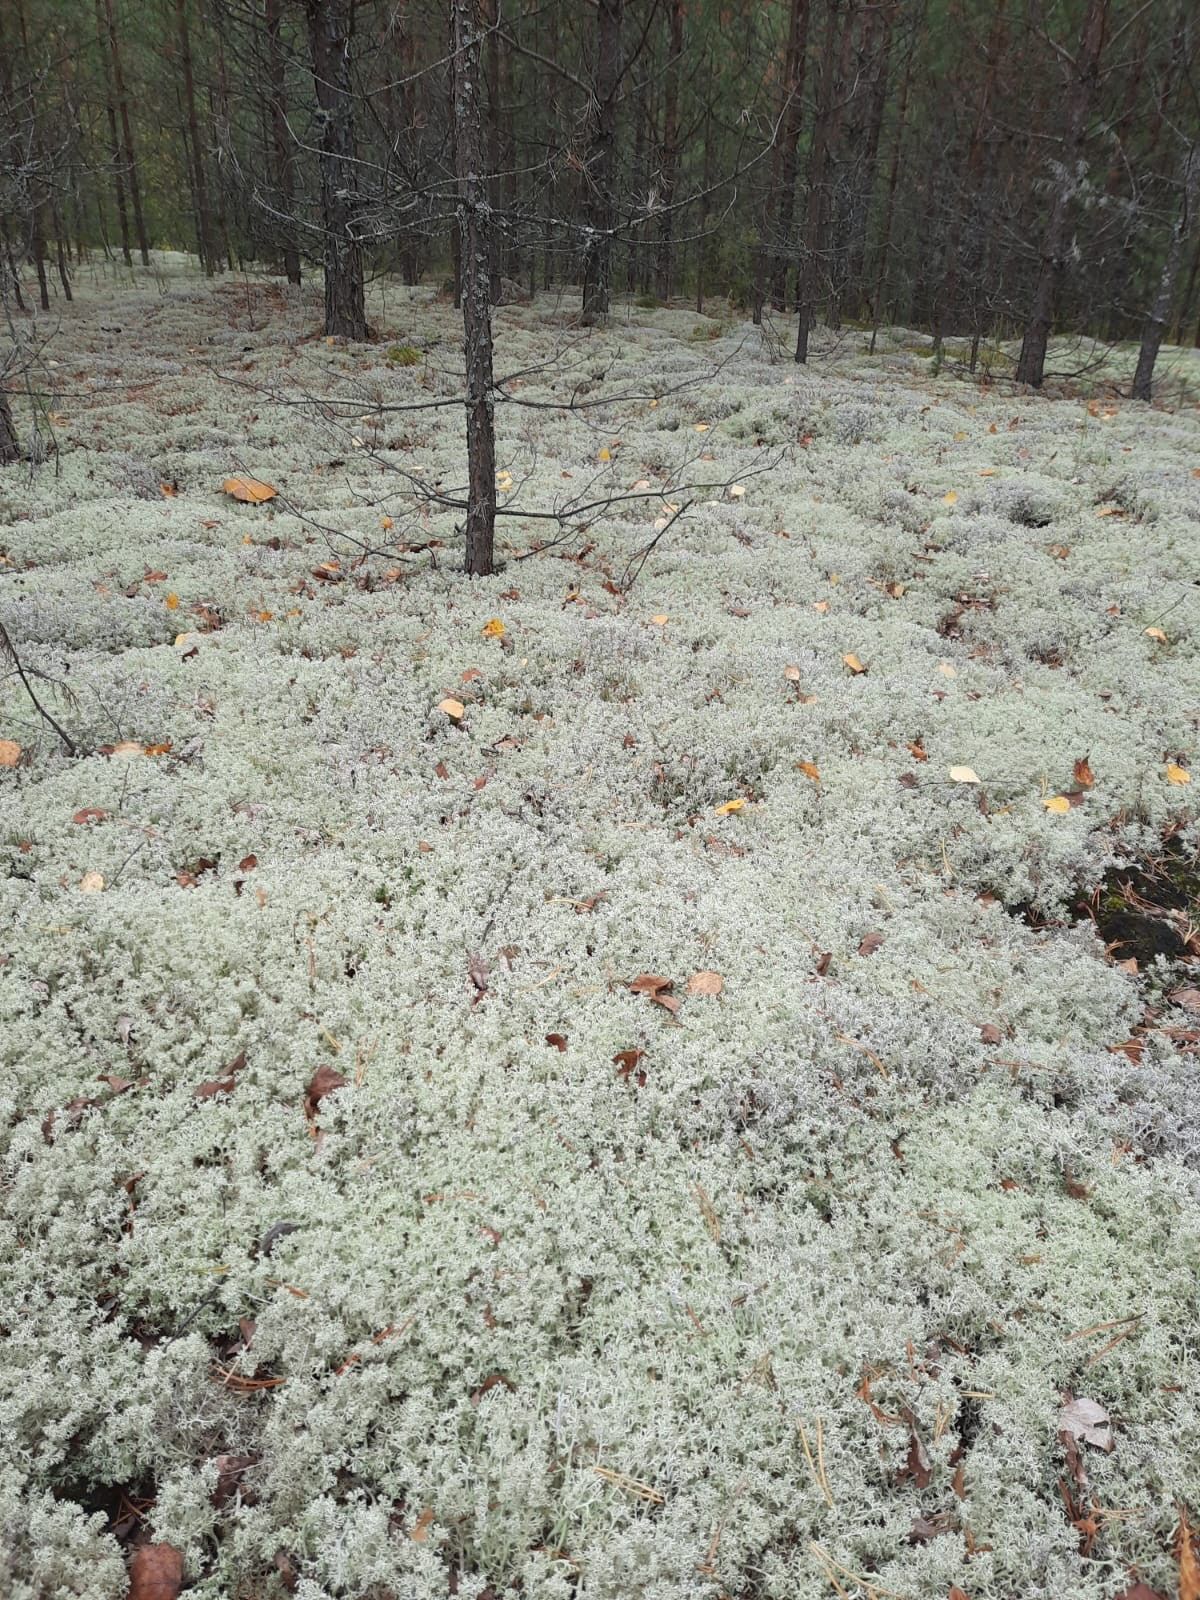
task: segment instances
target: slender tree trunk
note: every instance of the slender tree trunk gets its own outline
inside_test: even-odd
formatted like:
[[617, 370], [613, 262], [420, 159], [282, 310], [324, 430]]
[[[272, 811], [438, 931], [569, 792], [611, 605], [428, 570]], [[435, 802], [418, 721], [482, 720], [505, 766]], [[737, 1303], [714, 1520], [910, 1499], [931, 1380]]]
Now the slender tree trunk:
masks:
[[883, 16], [881, 37], [876, 56], [861, 180], [857, 200], [857, 214], [854, 221], [848, 276], [850, 282], [858, 286], [858, 301], [860, 309], [867, 304], [863, 284], [868, 229], [876, 183], [880, 142], [888, 90], [893, 33], [897, 7], [895, 3], [887, 5]]
[[797, 292], [798, 326], [794, 360], [806, 364], [809, 338], [815, 300], [817, 260], [820, 241], [829, 130], [833, 101], [839, 0], [830, 0], [823, 45], [817, 110], [809, 162], [805, 230], [798, 273]]
[[1108, 0], [1089, 0], [1069, 89], [1066, 122], [1059, 159], [1059, 172], [1041, 245], [1041, 262], [1016, 372], [1017, 381], [1039, 388], [1043, 381], [1048, 344], [1066, 264], [1071, 206], [1076, 180], [1076, 167], [1081, 151], [1088, 116], [1098, 85], [1100, 59], [1107, 17]]
[[187, 9], [187, 0], [175, 0], [175, 6], [185, 109], [193, 170], [193, 184], [196, 218], [196, 232], [200, 262], [205, 273], [211, 276], [216, 268], [203, 155], [200, 139]]
[[809, 0], [792, 0], [785, 68], [785, 93], [787, 100], [781, 133], [776, 247], [771, 293], [774, 309], [781, 311], [786, 307], [787, 276], [791, 257], [798, 166], [797, 147], [803, 120], [803, 95], [805, 86], [810, 9]]
[[872, 305], [872, 330], [870, 349], [874, 353], [888, 275], [899, 173], [906, 126], [907, 111], [918, 38], [923, 25], [925, 9], [922, 5], [917, 28], [910, 42], [898, 101], [896, 128], [890, 164], [881, 232]]
[[113, 0], [104, 0], [106, 25], [121, 129], [126, 176], [133, 213], [134, 223], [142, 264], [149, 266], [149, 245], [142, 205], [141, 190], [135, 154], [128, 100], [114, 14]]
[[585, 247], [582, 322], [589, 326], [607, 317], [609, 311], [613, 227], [615, 215], [615, 199], [613, 191], [618, 89], [621, 75], [621, 33], [623, 17], [623, 0], [597, 0], [597, 20], [594, 90], [595, 108], [587, 169], [588, 197], [588, 230]]
[[0, 466], [11, 464], [21, 459], [22, 454], [12, 414], [9, 396], [0, 389]]
[[484, 25], [480, 0], [451, 0], [452, 109], [454, 118], [458, 224], [461, 243], [465, 344], [468, 477], [465, 566], [471, 576], [484, 576], [493, 572], [496, 495], [492, 335], [489, 281], [491, 270], [490, 210], [483, 134], [481, 41]]
[[325, 334], [360, 341], [367, 340], [364, 274], [361, 246], [355, 234], [358, 192], [357, 159], [350, 61], [351, 21], [347, 0], [305, 0], [314, 86], [322, 123], [320, 163], [325, 272]]
[[288, 127], [285, 62], [281, 37], [282, 0], [266, 0], [266, 45], [271, 136], [279, 210], [287, 220], [284, 224], [283, 266], [288, 283], [299, 286], [301, 282], [301, 265], [292, 218], [294, 203], [294, 166], [293, 145]]
[[662, 203], [665, 209], [660, 221], [656, 258], [656, 292], [659, 299], [669, 300], [673, 289], [673, 244], [674, 214], [672, 208], [675, 198], [679, 156], [679, 82], [684, 42], [683, 26], [684, 16], [683, 0], [669, 0], [668, 26], [668, 56], [665, 79], [663, 136], [661, 154]]
[[109, 134], [109, 143], [122, 252], [125, 265], [132, 266], [130, 243], [129, 221], [127, 211], [121, 152], [112, 86], [111, 55], [108, 43], [103, 0], [95, 0], [97, 33], [104, 91], [106, 117]]
[[1193, 145], [1185, 157], [1180, 208], [1172, 232], [1163, 264], [1155, 297], [1143, 328], [1138, 360], [1132, 390], [1133, 398], [1146, 401], [1151, 399], [1153, 372], [1171, 308], [1185, 246], [1200, 197], [1200, 145]]

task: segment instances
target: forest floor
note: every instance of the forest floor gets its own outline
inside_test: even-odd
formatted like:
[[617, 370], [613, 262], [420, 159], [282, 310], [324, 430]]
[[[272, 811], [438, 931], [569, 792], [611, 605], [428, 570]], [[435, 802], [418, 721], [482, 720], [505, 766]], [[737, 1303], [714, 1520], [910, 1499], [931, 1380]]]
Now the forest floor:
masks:
[[[406, 515], [403, 478], [462, 481], [461, 412], [378, 409], [453, 394], [460, 322], [431, 292], [376, 286], [369, 347], [321, 340], [317, 298], [261, 279], [206, 283], [164, 266], [136, 286], [83, 278], [45, 353], [55, 453], [0, 472], [0, 616], [45, 702], [79, 747], [69, 756], [10, 674], [0, 700], [2, 907], [0, 1589], [13, 1600], [115, 1600], [159, 1563], [198, 1598], [648, 1600], [852, 1597], [1097, 1600], [1180, 1592], [1180, 1518], [1200, 1519], [1195, 1287], [1200, 1264], [1195, 866], [1200, 655], [1200, 356], [1167, 351], [1169, 409], [1125, 402], [1109, 374], [1036, 396], [932, 370], [920, 338], [821, 334], [812, 366], [800, 370], [739, 316], [624, 308], [609, 330], [583, 339], [558, 301], [499, 312], [497, 363], [522, 401], [617, 397], [584, 410], [499, 407], [501, 492], [541, 509], [575, 493], [710, 482], [624, 588], [626, 566], [666, 514], [661, 501], [625, 500], [562, 546], [533, 554], [549, 524], [504, 518], [497, 577], [466, 580], [452, 514]], [[238, 503], [222, 483], [247, 474], [278, 489], [267, 503]], [[299, 401], [341, 394], [334, 420]]]

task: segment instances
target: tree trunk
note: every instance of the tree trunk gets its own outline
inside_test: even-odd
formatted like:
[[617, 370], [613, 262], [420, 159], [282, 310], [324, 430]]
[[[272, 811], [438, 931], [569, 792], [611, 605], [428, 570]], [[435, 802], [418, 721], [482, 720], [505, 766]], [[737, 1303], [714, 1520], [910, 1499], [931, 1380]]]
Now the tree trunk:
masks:
[[876, 179], [880, 143], [887, 98], [896, 4], [887, 5], [883, 15], [881, 40], [875, 55], [875, 74], [872, 87], [865, 149], [853, 228], [850, 260], [848, 266], [848, 280], [857, 287], [860, 307], [866, 304], [863, 282], [868, 230]]
[[675, 197], [679, 156], [679, 79], [684, 42], [683, 29], [683, 0], [669, 0], [669, 17], [668, 56], [665, 79], [663, 138], [661, 152], [661, 173], [663, 214], [661, 218], [656, 256], [656, 294], [662, 301], [669, 300], [673, 289], [673, 242], [674, 214], [672, 209]]
[[785, 68], [785, 93], [788, 97], [783, 119], [781, 143], [776, 247], [771, 294], [775, 309], [781, 311], [786, 307], [787, 277], [792, 246], [791, 237], [794, 220], [798, 142], [803, 120], [803, 96], [806, 74], [808, 32], [810, 9], [809, 0], [792, 0]]
[[11, 464], [21, 459], [22, 454], [13, 419], [9, 397], [4, 391], [0, 390], [0, 466]]
[[196, 235], [201, 266], [207, 275], [213, 275], [215, 265], [205, 172], [197, 115], [194, 79], [187, 11], [187, 0], [176, 0], [175, 5], [185, 108], [193, 169], [193, 184], [196, 218]]
[[834, 91], [835, 55], [838, 37], [838, 0], [829, 0], [825, 39], [823, 43], [817, 111], [810, 153], [804, 238], [798, 272], [797, 293], [798, 325], [794, 360], [802, 364], [807, 361], [809, 335], [815, 300], [817, 258], [819, 246], [829, 131]]
[[106, 118], [109, 132], [109, 143], [122, 252], [125, 265], [132, 266], [129, 226], [121, 161], [121, 150], [117, 128], [116, 110], [112, 90], [111, 55], [107, 43], [103, 0], [95, 0], [98, 45], [103, 79]]
[[134, 148], [128, 100], [120, 51], [115, 24], [113, 0], [104, 0], [107, 34], [122, 134], [124, 162], [140, 255], [144, 266], [149, 266], [149, 245], [142, 205], [141, 190]]
[[364, 341], [368, 337], [365, 308], [365, 288], [361, 246], [355, 234], [358, 189], [353, 91], [350, 66], [350, 13], [346, 0], [306, 0], [312, 70], [321, 123], [320, 170], [325, 273], [325, 335]]
[[593, 126], [586, 174], [588, 223], [584, 253], [584, 275], [581, 322], [589, 326], [606, 318], [609, 310], [613, 227], [615, 215], [615, 200], [613, 188], [618, 89], [621, 73], [621, 34], [624, 0], [597, 0], [597, 16]]
[[918, 31], [914, 33], [909, 45], [898, 103], [896, 129], [890, 164], [872, 304], [872, 331], [869, 351], [874, 353], [888, 274], [899, 172], [906, 125], [906, 118], [918, 37], [924, 22], [925, 7], [922, 6], [918, 21]]
[[1146, 401], [1151, 399], [1153, 372], [1171, 309], [1173, 297], [1186, 242], [1200, 197], [1200, 145], [1193, 145], [1185, 158], [1181, 204], [1172, 232], [1163, 264], [1155, 298], [1143, 328], [1138, 360], [1132, 390], [1133, 398]]
[[1041, 263], [1016, 372], [1017, 381], [1039, 388], [1043, 381], [1047, 349], [1065, 267], [1069, 236], [1069, 220], [1079, 158], [1088, 115], [1098, 84], [1100, 59], [1107, 16], [1108, 0], [1089, 0], [1073, 71], [1073, 77], [1068, 96], [1066, 124], [1058, 164], [1059, 172], [1041, 245]]
[[279, 212], [288, 220], [284, 223], [283, 267], [288, 283], [299, 286], [301, 282], [301, 267], [293, 219], [294, 193], [293, 150], [287, 120], [286, 78], [281, 33], [281, 0], [266, 0], [266, 35], [270, 124]]
[[496, 495], [492, 334], [489, 283], [491, 268], [490, 210], [484, 148], [481, 79], [482, 0], [451, 0], [451, 65], [459, 235], [461, 242], [465, 346], [468, 471], [465, 566], [470, 576], [487, 575], [493, 572]]

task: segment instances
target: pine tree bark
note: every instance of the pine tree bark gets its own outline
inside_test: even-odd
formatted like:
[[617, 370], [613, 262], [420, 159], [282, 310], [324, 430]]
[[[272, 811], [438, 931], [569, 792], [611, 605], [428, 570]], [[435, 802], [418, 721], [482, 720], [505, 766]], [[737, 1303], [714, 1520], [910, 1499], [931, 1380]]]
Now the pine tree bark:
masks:
[[194, 78], [186, 0], [176, 0], [175, 8], [186, 117], [191, 151], [197, 244], [200, 263], [206, 275], [212, 276], [216, 266], [203, 157], [197, 115]]
[[121, 150], [117, 128], [116, 109], [113, 96], [110, 52], [108, 47], [103, 0], [95, 0], [98, 47], [98, 53], [101, 64], [106, 116], [109, 134], [110, 157], [113, 171], [115, 197], [123, 259], [126, 266], [132, 266], [129, 225], [122, 168]]
[[1079, 44], [1072, 66], [1065, 127], [1058, 162], [1059, 171], [1041, 244], [1041, 262], [1016, 372], [1017, 381], [1039, 388], [1043, 381], [1048, 344], [1066, 265], [1071, 205], [1076, 179], [1076, 168], [1083, 142], [1087, 119], [1096, 92], [1109, 0], [1089, 0]]
[[777, 250], [775, 256], [771, 295], [775, 310], [785, 310], [791, 237], [794, 220], [797, 174], [797, 147], [803, 120], [803, 97], [806, 74], [808, 32], [810, 9], [809, 0], [792, 0], [785, 66], [785, 93], [788, 97], [784, 116], [780, 147], [778, 207], [776, 230]]
[[797, 363], [806, 364], [816, 290], [816, 275], [824, 200], [824, 187], [834, 93], [835, 55], [838, 37], [838, 0], [830, 0], [822, 53], [817, 112], [810, 153], [805, 227], [798, 272], [797, 293], [798, 325], [794, 358]]
[[1155, 298], [1143, 328], [1132, 392], [1133, 398], [1145, 401], [1151, 400], [1153, 373], [1169, 316], [1185, 247], [1200, 198], [1200, 146], [1192, 145], [1184, 161], [1181, 205], [1175, 221], [1160, 275]]
[[292, 217], [294, 202], [293, 150], [288, 127], [285, 64], [281, 34], [282, 0], [266, 0], [265, 14], [270, 126], [278, 209], [287, 220], [283, 225], [286, 231], [283, 249], [283, 266], [288, 283], [298, 286], [301, 282], [301, 266]]
[[358, 192], [356, 139], [350, 61], [351, 21], [347, 0], [305, 0], [312, 70], [321, 124], [320, 171], [325, 274], [324, 299], [324, 334], [363, 342], [368, 336], [365, 308], [365, 287], [361, 245], [355, 233]]
[[483, 124], [481, 37], [485, 27], [480, 0], [450, 0], [452, 107], [454, 121], [458, 227], [460, 242], [465, 349], [468, 474], [465, 567], [470, 576], [485, 576], [493, 572], [496, 501], [493, 364], [490, 281], [492, 261], [491, 215]]
[[0, 465], [8, 465], [20, 460], [22, 454], [11, 410], [11, 405], [8, 395], [0, 389]]
[[609, 312], [613, 229], [615, 214], [615, 199], [613, 191], [618, 89], [621, 73], [621, 33], [623, 17], [623, 0], [597, 0], [597, 18], [592, 130], [587, 166], [588, 200], [588, 230], [585, 243], [582, 322], [589, 326], [606, 318]]
[[135, 152], [123, 66], [115, 23], [113, 0], [104, 0], [107, 37], [121, 129], [125, 171], [133, 214], [134, 224], [142, 265], [149, 266], [149, 244], [142, 204], [141, 189]]
[[683, 0], [669, 0], [668, 25], [668, 57], [665, 75], [663, 132], [660, 162], [663, 212], [660, 222], [656, 254], [656, 295], [666, 302], [672, 294], [674, 262], [673, 256], [674, 204], [680, 151], [679, 82], [684, 44], [683, 23], [684, 19]]

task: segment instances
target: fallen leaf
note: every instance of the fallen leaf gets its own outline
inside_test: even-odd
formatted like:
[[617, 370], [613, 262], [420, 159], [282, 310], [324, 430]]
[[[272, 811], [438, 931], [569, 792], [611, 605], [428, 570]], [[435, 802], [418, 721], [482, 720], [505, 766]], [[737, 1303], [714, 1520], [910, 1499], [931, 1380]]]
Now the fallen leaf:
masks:
[[176, 592], [172, 591], [166, 595], [164, 602], [168, 610], [177, 610], [180, 604], [180, 598]]
[[222, 487], [225, 493], [236, 500], [247, 503], [261, 503], [275, 498], [278, 492], [273, 486], [260, 480], [247, 477], [233, 477], [224, 480]]
[[115, 1096], [126, 1092], [134, 1086], [134, 1081], [115, 1074], [99, 1074], [97, 1080], [106, 1084]]
[[661, 991], [673, 989], [673, 980], [665, 977], [653, 974], [642, 974], [629, 982], [628, 986], [631, 991], [638, 993], [656, 994]]
[[1161, 1592], [1153, 1589], [1143, 1581], [1139, 1580], [1113, 1598], [1116, 1600], [1168, 1600]]
[[942, 676], [953, 679], [957, 676], [957, 669], [949, 661], [943, 661], [938, 664], [937, 670]]
[[75, 813], [72, 818], [73, 824], [84, 825], [108, 819], [109, 813], [101, 807], [85, 807]]
[[482, 996], [487, 991], [490, 972], [488, 964], [481, 952], [476, 951], [470, 955], [468, 965], [468, 975], [478, 997]]
[[1063, 1406], [1059, 1419], [1060, 1430], [1066, 1432], [1079, 1441], [1088, 1443], [1108, 1453], [1114, 1449], [1114, 1442], [1108, 1413], [1097, 1402], [1084, 1398], [1073, 1398]]
[[830, 603], [824, 599], [813, 603], [813, 609], [823, 615], [828, 613], [830, 609]]
[[870, 931], [861, 941], [857, 951], [858, 955], [866, 957], [875, 953], [884, 943], [884, 936], [877, 931]]
[[249, 872], [255, 870], [258, 864], [258, 857], [252, 853], [242, 858], [238, 864], [239, 870], [243, 872]]
[[795, 665], [789, 665], [785, 667], [783, 675], [787, 681], [797, 683], [801, 680], [801, 672], [799, 667]]
[[183, 1578], [183, 1558], [181, 1552], [169, 1543], [143, 1544], [133, 1551], [129, 1571], [130, 1581], [127, 1600], [176, 1600], [182, 1588]]
[[545, 1042], [554, 1047], [561, 1053], [566, 1053], [568, 1041], [566, 1036], [560, 1033], [555, 1032], [545, 1034]]
[[656, 614], [651, 616], [649, 620], [653, 625], [661, 627], [666, 627], [670, 617], [666, 614]]
[[624, 1079], [634, 1078], [638, 1087], [644, 1087], [647, 1080], [647, 1073], [638, 1066], [645, 1055], [645, 1051], [639, 1048], [630, 1048], [616, 1053], [612, 1059], [614, 1064], [618, 1066], [617, 1076]]
[[0, 767], [14, 767], [18, 765], [22, 754], [22, 748], [14, 740], [4, 739], [0, 741]]
[[1176, 1535], [1175, 1547], [1179, 1573], [1179, 1600], [1200, 1600], [1200, 1561], [1198, 1561], [1194, 1535], [1189, 1523], [1186, 1507], [1180, 1504], [1179, 1510], [1180, 1520]]
[[1043, 799], [1043, 806], [1047, 811], [1057, 814], [1066, 814], [1071, 808], [1070, 800], [1064, 795], [1057, 795]]
[[1168, 782], [1175, 785], [1182, 785], [1190, 783], [1191, 779], [1190, 773], [1183, 767], [1173, 762], [1168, 762], [1165, 769]]
[[724, 985], [724, 980], [721, 974], [710, 970], [703, 970], [694, 973], [688, 981], [687, 988], [687, 994], [695, 996], [716, 996], [722, 992]]
[[409, 1535], [413, 1542], [422, 1543], [428, 1539], [430, 1527], [434, 1520], [434, 1510], [430, 1507], [426, 1507], [421, 1510]]
[[1168, 998], [1175, 1004], [1193, 1012], [1200, 1013], [1200, 988], [1189, 987], [1180, 989], [1170, 992]]
[[503, 636], [507, 630], [504, 623], [499, 617], [492, 617], [481, 630], [484, 637], [489, 638], [498, 638]]
[[866, 673], [867, 669], [866, 667], [855, 654], [849, 653], [842, 656], [843, 662], [853, 675], [860, 675]]
[[460, 720], [465, 715], [465, 708], [462, 702], [452, 697], [446, 697], [438, 703], [437, 708], [454, 721]]
[[965, 784], [976, 784], [980, 782], [979, 777], [970, 766], [953, 766], [948, 769], [948, 775], [953, 782]]
[[1088, 756], [1075, 760], [1073, 770], [1075, 782], [1083, 788], [1089, 788], [1093, 786], [1095, 781], [1094, 773], [1090, 767]]
[[81, 878], [79, 884], [80, 892], [87, 894], [99, 893], [103, 890], [105, 881], [101, 873], [94, 870], [88, 870]]
[[794, 764], [795, 768], [816, 784], [820, 784], [821, 779], [819, 767], [815, 763], [808, 761], [802, 761]]
[[1156, 642], [1164, 644], [1168, 643], [1168, 637], [1162, 629], [1152, 626], [1144, 629], [1144, 635]]
[[715, 812], [719, 815], [728, 815], [736, 813], [744, 808], [746, 804], [746, 799], [739, 797], [726, 802], [716, 807]]
[[744, 497], [745, 493], [745, 489], [743, 485], [739, 484], [732, 484], [729, 488], [729, 494], [730, 498], [737, 499]]
[[347, 1084], [348, 1080], [327, 1063], [319, 1067], [308, 1084], [305, 1095], [305, 1105], [306, 1113], [311, 1116], [315, 1111], [324, 1097]]
[[958, 496], [956, 491], [950, 489], [942, 498], [942, 503], [950, 506], [956, 504]]

